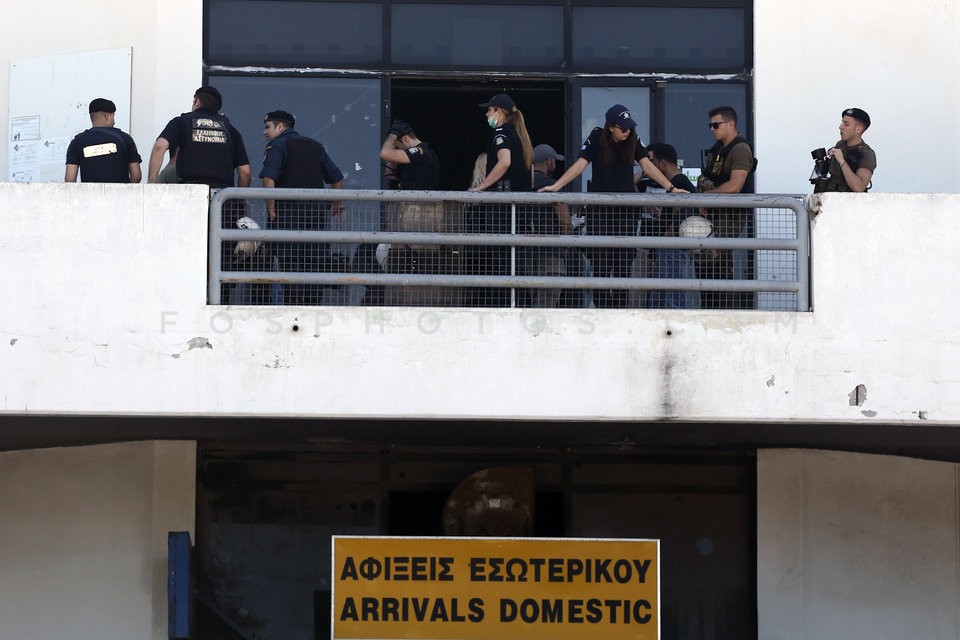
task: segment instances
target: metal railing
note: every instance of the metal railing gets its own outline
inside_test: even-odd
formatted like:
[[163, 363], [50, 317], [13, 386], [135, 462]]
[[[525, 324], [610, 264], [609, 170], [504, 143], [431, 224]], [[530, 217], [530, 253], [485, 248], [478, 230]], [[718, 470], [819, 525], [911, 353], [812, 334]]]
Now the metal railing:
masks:
[[[260, 304], [284, 304], [275, 291], [289, 285], [328, 288], [458, 288], [462, 291], [490, 288], [510, 293], [493, 306], [525, 306], [517, 292], [543, 290], [586, 292], [606, 289], [643, 295], [652, 291], [736, 293], [746, 302], [735, 307], [806, 311], [810, 309], [809, 215], [801, 195], [762, 195], [517, 193], [229, 188], [212, 192], [210, 209], [208, 304], [236, 304], [224, 296], [224, 286], [253, 285], [270, 286], [273, 293]], [[677, 234], [638, 235], [631, 229], [620, 235], [564, 235], [523, 233], [530, 211], [551, 212], [560, 204], [576, 215], [600, 211], [630, 212], [634, 216], [653, 220], [659, 211], [683, 212], [680, 217], [701, 214], [714, 219], [732, 211], [753, 212], [737, 237], [685, 237]], [[651, 272], [631, 266], [625, 278], [591, 272], [582, 254], [598, 250], [618, 251], [623, 255], [676, 250], [694, 257], [698, 265], [694, 277], [651, 277]], [[403, 231], [404, 225], [382, 222], [410, 203], [420, 203], [447, 211], [481, 210], [487, 219], [494, 210], [502, 223], [493, 227], [466, 224], [461, 220], [426, 231]], [[410, 254], [426, 256], [441, 248], [458, 259], [454, 267], [409, 269], [371, 268], [370, 247], [416, 247]], [[311, 203], [328, 217], [331, 202], [343, 203], [346, 213], [330, 222], [286, 225], [266, 224], [265, 203], [270, 200], [285, 204], [288, 211]], [[258, 250], [286, 246], [324, 247], [328, 258], [303, 269], [285, 267], [275, 258], [253, 262], [242, 248]], [[556, 251], [575, 256], [586, 267], [573, 276], [563, 269], [548, 276], [525, 268], [533, 256]], [[702, 275], [699, 255], [729, 254], [726, 275]], [[463, 266], [463, 255], [482, 248], [499, 257], [492, 264], [481, 261], [471, 269]], [[340, 295], [335, 304], [384, 304], [383, 300], [369, 302], [362, 296]], [[238, 218], [259, 220], [259, 228], [237, 228]], [[444, 303], [441, 296], [439, 306], [474, 306], [461, 300]], [[627, 307], [646, 306], [635, 295]], [[747, 267], [736, 268], [738, 252]], [[360, 265], [360, 246], [367, 259]], [[313, 304], [327, 304], [320, 296]]]

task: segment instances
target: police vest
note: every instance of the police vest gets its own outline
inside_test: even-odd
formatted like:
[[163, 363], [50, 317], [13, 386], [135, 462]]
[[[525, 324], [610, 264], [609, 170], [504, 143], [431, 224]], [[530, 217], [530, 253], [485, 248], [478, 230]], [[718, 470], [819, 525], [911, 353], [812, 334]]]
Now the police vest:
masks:
[[129, 169], [127, 159], [129, 155], [128, 143], [120, 133], [111, 127], [98, 126], [90, 129], [83, 133], [81, 140], [85, 143], [82, 149], [83, 157], [80, 164], [80, 174], [83, 181], [119, 182], [124, 183], [129, 181]]
[[233, 183], [233, 171], [234, 145], [229, 126], [223, 118], [217, 114], [197, 111], [182, 115], [190, 126], [189, 135], [179, 151], [177, 167], [179, 176], [186, 181], [199, 181], [214, 185], [228, 185]]
[[276, 187], [289, 188], [324, 188], [325, 184], [321, 174], [321, 167], [324, 161], [325, 151], [320, 143], [308, 137], [297, 135], [286, 136], [285, 144], [286, 152], [286, 162], [276, 183]]
[[[814, 193], [825, 192], [852, 192], [844, 177], [839, 163], [836, 159], [832, 157], [830, 167], [830, 174], [828, 178], [817, 182], [814, 189]], [[862, 145], [851, 149], [847, 149], [844, 155], [845, 162], [849, 164], [853, 172], [856, 173], [863, 155]], [[872, 186], [872, 180], [867, 185], [865, 192], [869, 190]]]
[[[730, 180], [730, 172], [724, 171], [726, 159], [734, 147], [740, 143], [747, 144], [753, 155], [753, 149], [749, 142], [739, 135], [725, 147], [722, 142], [717, 142], [708, 150], [704, 152], [704, 161], [702, 167], [702, 174], [713, 182], [714, 186], [718, 186]], [[759, 162], [754, 155], [752, 167], [748, 173], [748, 177], [741, 191], [745, 193], [753, 192], [753, 175]]]

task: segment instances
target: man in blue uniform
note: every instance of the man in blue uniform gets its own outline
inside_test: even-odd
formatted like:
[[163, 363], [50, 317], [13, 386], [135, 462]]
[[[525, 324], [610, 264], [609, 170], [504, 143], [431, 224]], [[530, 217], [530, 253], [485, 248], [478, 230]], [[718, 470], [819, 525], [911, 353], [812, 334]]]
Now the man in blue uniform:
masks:
[[77, 182], [78, 174], [82, 182], [138, 183], [141, 179], [141, 157], [132, 138], [115, 126], [116, 105], [111, 101], [103, 98], [96, 98], [89, 104], [89, 113], [92, 127], [80, 133], [73, 139], [68, 147], [66, 158], [65, 182]]
[[234, 169], [237, 175], [236, 184], [241, 187], [248, 187], [251, 181], [251, 171], [242, 137], [225, 116], [219, 113], [222, 106], [222, 97], [215, 87], [203, 86], [195, 92], [191, 112], [185, 113], [170, 120], [156, 141], [151, 154], [148, 177], [150, 183], [157, 183], [164, 154], [172, 147], [177, 149], [177, 175], [183, 183], [205, 184], [213, 188], [222, 188], [234, 186]]
[[[344, 176], [320, 142], [294, 131], [295, 119], [289, 112], [277, 110], [267, 113], [264, 119], [264, 135], [268, 140], [262, 170], [259, 175], [265, 188], [294, 188], [323, 189], [329, 184], [332, 189], [342, 189]], [[342, 203], [319, 201], [287, 200], [267, 200], [267, 206], [270, 228], [293, 230], [323, 230], [329, 227], [327, 215], [340, 216], [343, 210]], [[305, 272], [331, 271], [331, 263], [326, 246], [315, 243], [281, 244], [277, 251], [281, 271]], [[284, 304], [315, 304], [319, 302], [320, 287], [314, 285], [285, 285], [284, 290]]]

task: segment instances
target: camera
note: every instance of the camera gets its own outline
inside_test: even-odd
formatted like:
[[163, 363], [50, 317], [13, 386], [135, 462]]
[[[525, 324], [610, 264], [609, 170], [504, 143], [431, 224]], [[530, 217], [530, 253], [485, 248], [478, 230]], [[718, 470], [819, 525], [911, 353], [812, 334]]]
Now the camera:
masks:
[[809, 180], [811, 184], [815, 185], [829, 177], [829, 170], [831, 159], [828, 155], [826, 149], [822, 147], [811, 151], [811, 156], [814, 161], [814, 168]]

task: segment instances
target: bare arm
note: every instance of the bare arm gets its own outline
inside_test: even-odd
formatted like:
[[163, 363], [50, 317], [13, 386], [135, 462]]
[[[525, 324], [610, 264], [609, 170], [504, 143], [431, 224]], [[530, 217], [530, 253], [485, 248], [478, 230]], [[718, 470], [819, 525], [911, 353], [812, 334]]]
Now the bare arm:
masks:
[[390, 133], [385, 140], [380, 151], [380, 158], [386, 161], [401, 164], [411, 164], [407, 152], [401, 149], [397, 149], [395, 145], [398, 138], [395, 133]]
[[740, 193], [747, 179], [749, 172], [741, 169], [736, 169], [731, 171], [731, 176], [729, 180], [720, 185], [705, 191], [705, 193], [728, 194], [736, 194]]
[[169, 148], [169, 142], [165, 138], [160, 137], [156, 141], [152, 149], [148, 166], [148, 183], [157, 183], [163, 158]]
[[249, 164], [236, 167], [238, 175], [238, 181], [237, 183], [239, 187], [249, 187], [251, 183], [252, 177], [251, 168]]
[[589, 163], [585, 158], [580, 157], [574, 162], [554, 184], [541, 188], [539, 192], [556, 192], [568, 184], [585, 170]]
[[497, 153], [497, 162], [482, 182], [475, 187], [468, 190], [472, 191], [484, 191], [498, 182], [507, 172], [511, 164], [511, 153], [509, 149], [500, 149]]
[[79, 169], [79, 165], [71, 164], [67, 164], [66, 167], [64, 181], [67, 182], [77, 182], [77, 180]]
[[873, 173], [870, 169], [864, 168], [860, 168], [854, 174], [846, 162], [841, 166], [841, 170], [848, 185], [853, 192], [865, 192], [869, 186]]
[[[331, 215], [337, 217], [343, 214], [344, 209], [342, 201], [335, 201], [331, 203]], [[343, 189], [344, 185], [343, 181], [341, 180], [330, 185], [330, 188], [335, 189]]]
[[142, 177], [141, 165], [140, 162], [136, 162], [128, 164], [129, 183], [138, 183], [141, 181]]
[[[268, 215], [268, 220], [273, 223], [276, 219], [276, 201], [272, 199], [267, 199], [266, 204]], [[275, 188], [276, 184], [275, 180], [273, 178], [265, 177], [261, 179], [263, 187], [268, 188]]]

